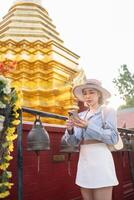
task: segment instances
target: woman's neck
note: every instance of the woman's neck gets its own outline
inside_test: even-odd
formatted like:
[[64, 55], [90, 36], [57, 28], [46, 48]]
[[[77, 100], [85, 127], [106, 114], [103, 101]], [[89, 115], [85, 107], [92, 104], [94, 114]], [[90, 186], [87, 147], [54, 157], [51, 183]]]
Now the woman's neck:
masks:
[[90, 106], [90, 110], [91, 112], [95, 112], [100, 106], [99, 104], [95, 104], [95, 105]]

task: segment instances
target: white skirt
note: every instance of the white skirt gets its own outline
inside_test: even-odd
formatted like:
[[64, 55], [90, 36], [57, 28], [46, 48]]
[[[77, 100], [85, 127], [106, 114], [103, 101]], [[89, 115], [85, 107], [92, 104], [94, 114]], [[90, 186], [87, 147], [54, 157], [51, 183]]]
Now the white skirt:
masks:
[[84, 144], [80, 146], [80, 152], [77, 170], [76, 180], [76, 184], [80, 186], [80, 187], [89, 188], [98, 188], [112, 186], [118, 185], [118, 181], [116, 176], [115, 167], [112, 155], [106, 144], [102, 143], [98, 143], [96, 144]]

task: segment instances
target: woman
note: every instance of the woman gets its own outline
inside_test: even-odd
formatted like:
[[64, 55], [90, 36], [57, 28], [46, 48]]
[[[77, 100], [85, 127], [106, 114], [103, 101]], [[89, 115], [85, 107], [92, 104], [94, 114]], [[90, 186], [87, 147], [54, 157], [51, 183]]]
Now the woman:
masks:
[[78, 185], [81, 187], [81, 193], [84, 200], [112, 200], [112, 190], [113, 186], [118, 185], [118, 181], [116, 175], [114, 163], [111, 152], [108, 147], [108, 144], [116, 144], [118, 141], [118, 136], [116, 124], [116, 112], [112, 109], [108, 109], [105, 118], [105, 124], [102, 116], [102, 112], [105, 107], [101, 105], [112, 95], [106, 89], [102, 87], [100, 81], [93, 79], [89, 79], [82, 85], [77, 86], [73, 89], [73, 93], [76, 98], [80, 101], [84, 102], [87, 108], [87, 110], [83, 112], [79, 113], [79, 117], [70, 117], [66, 124], [67, 129], [65, 133], [65, 138], [68, 143], [74, 145], [80, 143], [80, 152], [78, 164], [77, 168], [76, 183]]

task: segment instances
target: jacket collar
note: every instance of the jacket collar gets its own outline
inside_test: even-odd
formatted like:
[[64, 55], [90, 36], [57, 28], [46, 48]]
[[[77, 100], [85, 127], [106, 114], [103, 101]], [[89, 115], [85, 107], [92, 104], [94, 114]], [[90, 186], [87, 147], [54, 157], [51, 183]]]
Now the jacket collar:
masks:
[[90, 113], [90, 109], [89, 109], [85, 111], [84, 112], [84, 118], [88, 120], [95, 115], [101, 112], [102, 108], [102, 106], [99, 106], [95, 112], [94, 113]]

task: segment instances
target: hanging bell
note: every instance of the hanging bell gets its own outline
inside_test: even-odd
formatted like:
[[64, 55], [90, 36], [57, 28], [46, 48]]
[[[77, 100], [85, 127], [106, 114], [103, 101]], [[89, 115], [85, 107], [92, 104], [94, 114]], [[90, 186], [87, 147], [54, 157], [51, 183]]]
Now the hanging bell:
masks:
[[63, 153], [67, 153], [68, 155], [67, 159], [68, 167], [67, 166], [69, 176], [71, 176], [71, 154], [74, 152], [79, 152], [79, 145], [78, 144], [76, 145], [72, 145], [67, 143], [65, 139], [65, 135], [63, 135], [61, 139], [60, 148], [60, 152]]
[[65, 139], [65, 135], [63, 135], [61, 139], [60, 148], [60, 152], [66, 153], [79, 152], [79, 144], [75, 145], [68, 144]]
[[130, 146], [129, 137], [124, 133], [122, 133], [120, 134], [123, 142], [123, 147], [122, 151], [129, 151], [130, 150]]
[[131, 144], [131, 151], [133, 151], [134, 153], [134, 135], [132, 133], [131, 136], [131, 140], [130, 138]]
[[49, 136], [46, 130], [44, 129], [42, 124], [40, 118], [36, 118], [36, 119], [33, 126], [31, 131], [29, 133], [27, 137], [27, 150], [31, 151], [35, 151], [38, 152], [36, 151], [49, 150], [50, 148], [50, 141]]

